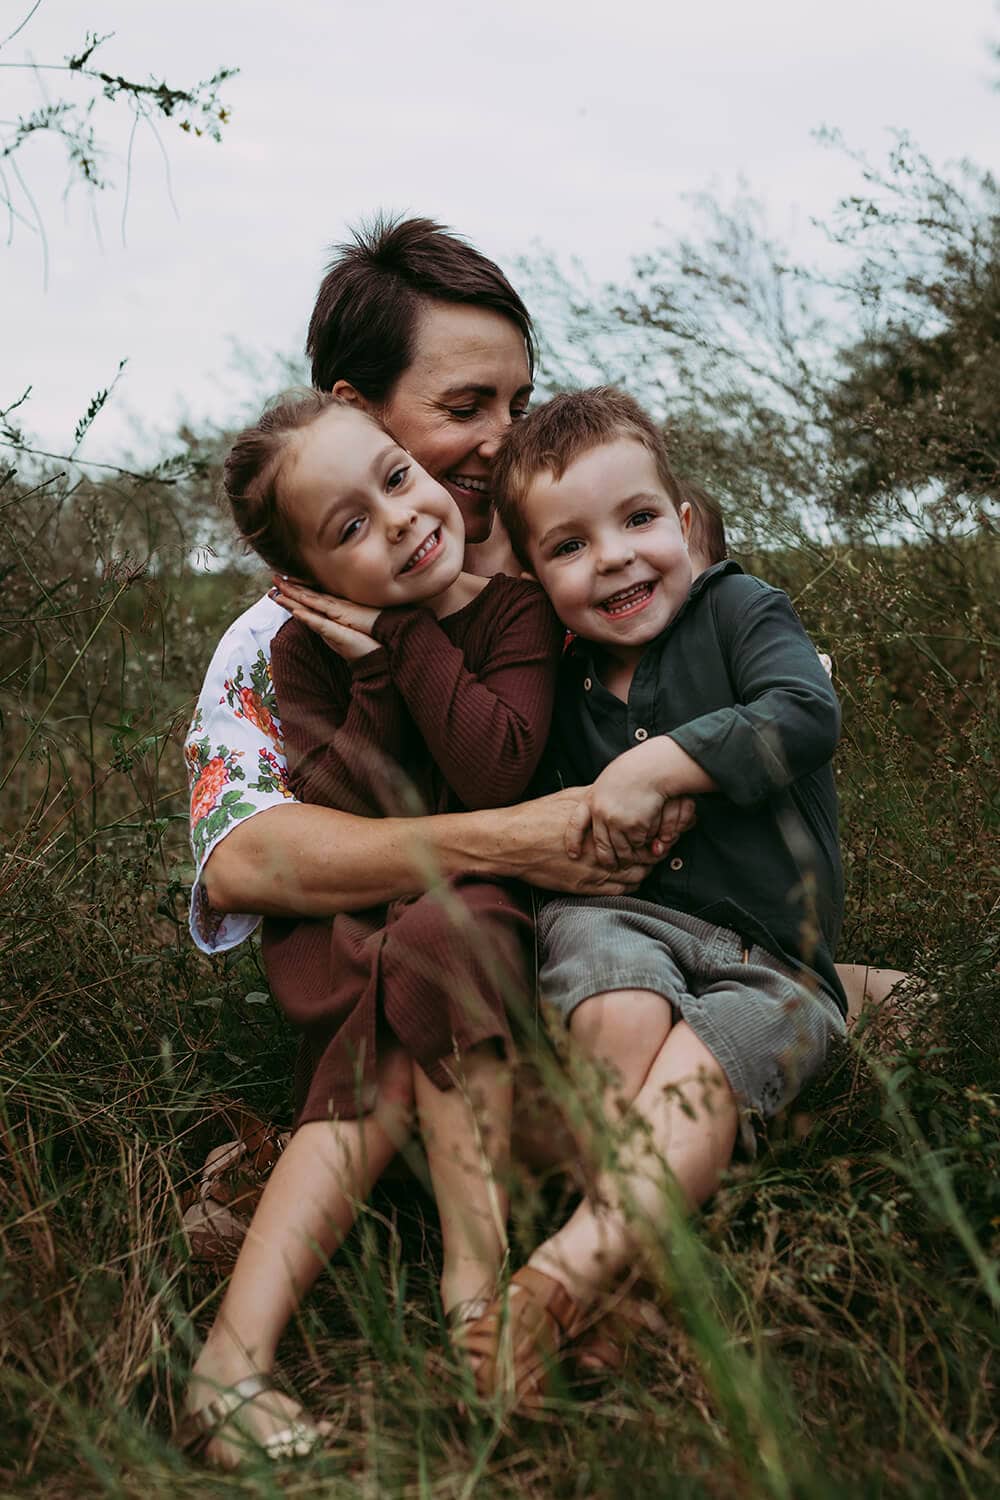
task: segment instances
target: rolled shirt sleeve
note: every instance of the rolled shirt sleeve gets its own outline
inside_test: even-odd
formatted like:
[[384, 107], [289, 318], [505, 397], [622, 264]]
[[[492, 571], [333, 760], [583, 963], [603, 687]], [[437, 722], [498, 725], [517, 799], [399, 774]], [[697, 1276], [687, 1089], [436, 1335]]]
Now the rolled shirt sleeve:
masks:
[[271, 674], [271, 643], [290, 616], [266, 595], [236, 620], [223, 637], [209, 665], [183, 749], [190, 789], [190, 837], [195, 869], [188, 922], [193, 941], [202, 952], [216, 953], [231, 949], [249, 937], [261, 920], [258, 914], [219, 914], [210, 908], [200, 877], [211, 851], [239, 824], [256, 813], [296, 800], [288, 785], [288, 769]]

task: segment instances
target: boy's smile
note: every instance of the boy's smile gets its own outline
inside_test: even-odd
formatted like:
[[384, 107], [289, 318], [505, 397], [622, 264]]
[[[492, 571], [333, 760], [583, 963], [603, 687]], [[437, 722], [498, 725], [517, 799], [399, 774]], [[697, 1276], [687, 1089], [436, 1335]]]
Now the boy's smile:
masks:
[[541, 472], [532, 480], [523, 503], [529, 532], [529, 556], [535, 573], [565, 626], [582, 638], [604, 646], [610, 655], [622, 661], [635, 660], [647, 644], [662, 632], [687, 599], [693, 576], [687, 543], [692, 511], [685, 502], [679, 513], [659, 480], [653, 455], [636, 439], [624, 437], [585, 452], [557, 480], [550, 470]]

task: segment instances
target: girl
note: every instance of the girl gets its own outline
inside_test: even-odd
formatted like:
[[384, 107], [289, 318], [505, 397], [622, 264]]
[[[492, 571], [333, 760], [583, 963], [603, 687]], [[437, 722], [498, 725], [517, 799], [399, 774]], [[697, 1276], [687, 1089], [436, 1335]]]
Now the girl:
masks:
[[[506, 1198], [501, 1178], [510, 1130], [510, 1089], [493, 1060], [510, 1045], [505, 1005], [530, 993], [532, 937], [525, 897], [517, 887], [455, 875], [420, 896], [320, 920], [272, 919], [265, 924], [263, 951], [272, 991], [303, 1035], [295, 1084], [296, 1132], [270, 1180], [193, 1376], [181, 1442], [230, 1467], [248, 1439], [275, 1458], [309, 1451], [321, 1431], [271, 1384], [276, 1343], [299, 1300], [352, 1223], [355, 1209], [406, 1135], [415, 1103], [443, 1230], [442, 1304], [453, 1328], [482, 1314], [506, 1250]], [[304, 623], [301, 603], [274, 590], [294, 615], [273, 640], [271, 673], [280, 699], [291, 790], [298, 798], [366, 817], [497, 807], [523, 796], [546, 743], [562, 630], [538, 586], [500, 574], [488, 580], [462, 571], [465, 535], [459, 507], [372, 416], [350, 402], [309, 391], [281, 401], [237, 439], [226, 463], [225, 488], [242, 535], [284, 577], [294, 573], [337, 599], [321, 636]]]

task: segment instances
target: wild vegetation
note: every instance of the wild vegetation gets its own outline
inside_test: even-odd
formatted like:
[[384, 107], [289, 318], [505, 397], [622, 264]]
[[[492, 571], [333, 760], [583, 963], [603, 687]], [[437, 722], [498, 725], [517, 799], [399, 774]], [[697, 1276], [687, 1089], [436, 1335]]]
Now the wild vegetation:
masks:
[[[208, 1494], [772, 1497], [995, 1495], [1000, 1484], [1000, 1007], [998, 1003], [998, 498], [1000, 494], [1000, 198], [989, 177], [943, 178], [903, 142], [884, 174], [859, 162], [860, 193], [835, 220], [841, 270], [820, 278], [789, 265], [750, 209], [710, 210], [696, 244], [673, 245], [637, 264], [626, 285], [582, 293], [553, 266], [533, 268], [553, 385], [586, 369], [623, 380], [665, 412], [678, 465], [723, 500], [737, 555], [789, 591], [816, 641], [832, 654], [846, 718], [839, 770], [850, 901], [841, 956], [905, 968], [927, 985], [854, 1036], [753, 1165], [736, 1165], [696, 1230], [665, 1226], [655, 1266], [669, 1329], [642, 1337], [626, 1374], [598, 1392], [562, 1391], [540, 1423], [505, 1425], [487, 1410], [459, 1416], [456, 1383], [427, 1378], [426, 1352], [439, 1347], [433, 1214], [416, 1178], [383, 1189], [284, 1343], [284, 1367], [301, 1394], [336, 1427], [325, 1453], [296, 1468], [212, 1478], [180, 1457], [168, 1439], [185, 1369], [219, 1283], [187, 1260], [178, 1197], [220, 1139], [219, 1102], [238, 1099], [269, 1118], [286, 1119], [292, 1047], [252, 946], [215, 960], [198, 955], [185, 932], [190, 866], [180, 745], [205, 664], [223, 625], [258, 593], [259, 580], [234, 564], [214, 504], [220, 434], [191, 434], [150, 473], [111, 472], [31, 457], [11, 409], [2, 416], [9, 460], [0, 470], [2, 809], [0, 816], [0, 1116], [5, 1150], [0, 1185], [1, 1492], [57, 1497]], [[517, 1176], [513, 1236], [519, 1250], [562, 1208], [567, 1187]], [[204, 573], [196, 549], [215, 540], [226, 566]]]

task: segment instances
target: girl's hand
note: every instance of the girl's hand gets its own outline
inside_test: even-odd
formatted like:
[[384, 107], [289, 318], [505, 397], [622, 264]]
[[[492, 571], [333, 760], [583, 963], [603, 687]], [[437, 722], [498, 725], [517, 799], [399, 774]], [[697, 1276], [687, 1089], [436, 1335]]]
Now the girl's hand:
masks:
[[286, 578], [275, 576], [275, 586], [270, 596], [321, 638], [328, 647], [346, 660], [356, 660], [379, 648], [379, 643], [370, 635], [380, 611], [328, 595]]

